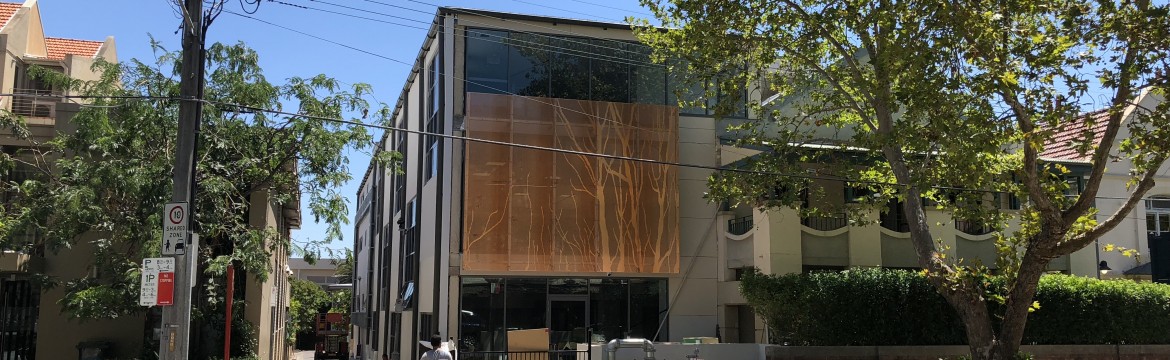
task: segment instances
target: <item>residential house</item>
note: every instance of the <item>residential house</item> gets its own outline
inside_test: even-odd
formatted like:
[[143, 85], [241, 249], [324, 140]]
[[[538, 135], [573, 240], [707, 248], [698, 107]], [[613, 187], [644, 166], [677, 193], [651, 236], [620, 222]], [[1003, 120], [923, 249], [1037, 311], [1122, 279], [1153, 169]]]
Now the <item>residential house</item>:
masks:
[[[1099, 239], [1095, 245], [1099, 250], [1108, 245], [1114, 245], [1114, 251], [1096, 251], [1099, 274], [1104, 278], [1126, 278], [1170, 283], [1170, 175], [1165, 167], [1157, 173], [1156, 184], [1147, 194], [1144, 200], [1128, 214], [1116, 228]], [[1099, 211], [1097, 220], [1102, 221], [1121, 207], [1129, 192], [1128, 185], [1133, 162], [1118, 152], [1121, 141], [1130, 137], [1131, 130], [1128, 125], [1144, 113], [1157, 108], [1164, 100], [1163, 96], [1151, 92], [1147, 89], [1141, 92], [1133, 103], [1123, 109], [1123, 122], [1106, 166], [1105, 173], [1095, 204]], [[1043, 156], [1069, 162], [1088, 163], [1092, 155], [1079, 153], [1073, 143], [1088, 140], [1097, 147], [1102, 141], [1107, 112], [1102, 110], [1088, 113], [1079, 121], [1058, 129], [1054, 139], [1047, 144]], [[1136, 250], [1136, 254], [1125, 254], [1122, 250]]]
[[[145, 311], [141, 315], [109, 320], [81, 321], [69, 318], [58, 302], [63, 296], [64, 288], [39, 289], [32, 280], [32, 274], [41, 274], [61, 279], [73, 279], [102, 271], [91, 266], [92, 245], [83, 237], [72, 247], [53, 254], [39, 249], [0, 249], [0, 358], [41, 359], [78, 358], [81, 346], [105, 349], [107, 358], [135, 358], [152, 349], [144, 349], [143, 340], [156, 334], [146, 325], [158, 323], [157, 312]], [[74, 131], [69, 121], [80, 109], [79, 101], [46, 96], [68, 94], [28, 76], [28, 67], [36, 65], [82, 80], [96, 80], [99, 75], [90, 70], [95, 61], [117, 62], [115, 41], [112, 36], [100, 41], [46, 37], [37, 0], [27, 0], [23, 3], [0, 3], [0, 46], [6, 50], [0, 56], [0, 93], [14, 95], [0, 97], [0, 107], [24, 118], [34, 140], [47, 140], [56, 134]], [[244, 317], [257, 327], [256, 352], [263, 359], [286, 359], [289, 355], [284, 333], [289, 295], [287, 276], [271, 276], [262, 283], [251, 276], [240, 277], [241, 289], [239, 299], [245, 301]], [[274, 206], [266, 197], [253, 196], [248, 219], [253, 226], [274, 228], [285, 237], [300, 224], [299, 204]], [[18, 157], [27, 156], [21, 151], [34, 145], [5, 131], [0, 133], [0, 150]], [[286, 271], [287, 251], [279, 250], [272, 255], [270, 269]], [[18, 166], [4, 181], [18, 181], [36, 175], [32, 169]], [[38, 233], [13, 234], [32, 242]]]

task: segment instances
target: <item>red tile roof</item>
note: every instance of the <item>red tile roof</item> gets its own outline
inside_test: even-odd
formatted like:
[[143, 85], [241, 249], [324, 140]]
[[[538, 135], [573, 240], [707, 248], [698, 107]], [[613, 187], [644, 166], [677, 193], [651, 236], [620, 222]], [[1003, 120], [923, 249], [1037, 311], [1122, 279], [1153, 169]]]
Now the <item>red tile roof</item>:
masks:
[[[1039, 155], [1044, 158], [1064, 160], [1083, 161], [1091, 160], [1093, 150], [1099, 146], [1107, 125], [1109, 112], [1104, 110], [1088, 113], [1073, 121], [1063, 124], [1055, 130], [1053, 134], [1044, 144], [1044, 150]], [[1075, 143], [1083, 143], [1089, 136], [1093, 145], [1087, 152], [1082, 154], [1076, 147]]]
[[0, 28], [6, 25], [8, 21], [10, 21], [17, 11], [23, 5], [19, 3], [0, 3]]
[[63, 60], [67, 54], [89, 57], [91, 58], [96, 56], [98, 51], [105, 42], [99, 41], [83, 40], [46, 37], [45, 39], [48, 59]]

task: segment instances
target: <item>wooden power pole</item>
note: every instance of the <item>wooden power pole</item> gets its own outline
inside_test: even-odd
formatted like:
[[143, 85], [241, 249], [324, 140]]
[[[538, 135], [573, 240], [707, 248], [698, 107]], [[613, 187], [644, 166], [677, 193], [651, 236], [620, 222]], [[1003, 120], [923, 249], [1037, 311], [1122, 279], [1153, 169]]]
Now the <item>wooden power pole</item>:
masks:
[[171, 256], [176, 258], [174, 282], [174, 305], [162, 308], [162, 331], [160, 339], [159, 358], [165, 360], [187, 360], [189, 355], [191, 322], [192, 290], [199, 257], [198, 241], [192, 241], [193, 232], [195, 176], [195, 159], [196, 145], [201, 117], [204, 57], [203, 47], [204, 43], [202, 0], [185, 0], [183, 16], [182, 57], [181, 70], [178, 139], [173, 176], [173, 203], [186, 204], [186, 212], [183, 216], [186, 230], [182, 240], [183, 250]]

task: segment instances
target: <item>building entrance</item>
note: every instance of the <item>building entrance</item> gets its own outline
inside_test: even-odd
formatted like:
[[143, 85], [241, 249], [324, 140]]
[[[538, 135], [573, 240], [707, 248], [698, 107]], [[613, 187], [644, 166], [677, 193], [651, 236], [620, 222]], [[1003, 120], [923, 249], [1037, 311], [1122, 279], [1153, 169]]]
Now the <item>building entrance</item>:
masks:
[[576, 350], [576, 344], [589, 342], [589, 295], [549, 295], [547, 310], [548, 316], [548, 326], [550, 334], [550, 344], [552, 350]]

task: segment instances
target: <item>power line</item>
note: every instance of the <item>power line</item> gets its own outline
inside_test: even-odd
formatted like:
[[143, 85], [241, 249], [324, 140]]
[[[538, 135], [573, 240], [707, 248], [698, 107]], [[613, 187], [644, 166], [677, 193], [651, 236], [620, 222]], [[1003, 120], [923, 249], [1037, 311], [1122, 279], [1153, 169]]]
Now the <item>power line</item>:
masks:
[[[490, 18], [506, 22], [512, 22], [538, 28], [550, 30], [555, 32], [573, 35], [580, 37], [619, 43], [628, 43], [624, 41], [598, 37], [558, 28], [523, 22], [496, 16], [489, 14], [477, 11], [459, 8], [446, 8], [452, 11], [477, 16]], [[460, 21], [477, 24], [495, 27], [495, 24], [486, 23], [468, 19], [461, 19]], [[425, 5], [433, 6], [438, 8], [443, 6], [419, 0], [406, 0], [408, 1]], [[364, 0], [366, 1], [386, 5], [383, 3], [372, 0]], [[644, 44], [632, 43], [637, 46], [650, 47]], [[529, 34], [547, 36], [542, 34], [528, 32]], [[613, 49], [620, 51], [629, 51], [631, 50]], [[519, 32], [526, 32], [519, 30], [512, 30]]]
[[545, 5], [524, 0], [514, 0], [514, 1], [526, 4], [545, 8], [559, 11], [581, 15], [588, 17], [594, 17], [600, 19], [610, 20], [619, 22], [619, 23], [624, 21], [624, 19], [616, 19], [599, 16], [593, 14], [571, 10]]
[[[208, 104], [234, 107], [251, 111], [290, 116], [296, 116], [306, 118], [374, 128], [394, 132], [402, 132], [425, 136], [432, 136], [468, 142], [477, 142], [495, 145], [561, 153], [584, 156], [605, 158], [613, 160], [640, 162], [658, 165], [670, 166], [708, 170], [793, 178], [811, 180], [838, 181], [857, 184], [896, 186], [903, 187], [907, 185], [898, 183], [847, 179], [842, 177], [779, 173], [754, 170], [649, 159], [565, 149], [470, 137], [466, 136], [430, 132], [390, 126], [372, 124], [336, 118], [308, 115], [218, 101], [204, 100], [197, 100]], [[943, 190], [956, 190], [996, 194], [1009, 194], [1001, 191], [970, 189], [944, 186], [931, 186], [929, 188]], [[1118, 197], [1096, 196], [1095, 199], [1127, 200], [1129, 197]], [[1142, 198], [1142, 200], [1151, 200], [1156, 198]]]
[[625, 9], [615, 7], [603, 4], [582, 0], [571, 0], [580, 3], [606, 8], [614, 10], [623, 11], [641, 14], [649, 16], [655, 16], [652, 14], [647, 12], [641, 11], [636, 11]]
[[[885, 182], [852, 180], [840, 178], [806, 175], [759, 172], [751, 170], [695, 165], [700, 168], [712, 170], [728, 171], [761, 175], [840, 181], [861, 184], [893, 186], [906, 186], [902, 184]], [[229, 10], [224, 10], [230, 14], [247, 18], [317, 39], [394, 62], [413, 67], [414, 65], [410, 63], [315, 35], [304, 32], [250, 16], [233, 12]], [[581, 111], [538, 100], [534, 97], [520, 95], [470, 80], [463, 79], [456, 76], [439, 72], [440, 74], [449, 76], [456, 80], [480, 86], [509, 95], [517, 96], [523, 99], [554, 107], [562, 110], [576, 113], [599, 120], [617, 123], [617, 121]], [[1005, 194], [1008, 192], [998, 191], [965, 189], [956, 187], [940, 186], [929, 186], [933, 189], [946, 190], [973, 191], [997, 194]], [[391, 127], [383, 127], [384, 130], [395, 130], [412, 132], [412, 130], [402, 129]], [[661, 163], [665, 165], [687, 166], [680, 163]], [[428, 134], [439, 136], [454, 136], [441, 134]], [[605, 157], [612, 155], [602, 154], [595, 155]], [[470, 141], [484, 140], [467, 138]], [[333, 119], [340, 121], [346, 121], [341, 119]], [[630, 158], [626, 160], [633, 160], [637, 158]], [[1105, 197], [1096, 197], [1100, 200]], [[1116, 198], [1123, 200], [1127, 198]], [[646, 159], [648, 161], [658, 161]]]
[[[391, 21], [372, 18], [349, 14], [323, 9], [298, 4], [294, 4], [278, 0], [269, 0], [274, 3], [307, 10], [311, 10], [334, 14], [356, 18], [404, 27], [424, 30], [427, 31], [427, 28], [399, 23]], [[390, 15], [387, 15], [395, 18], [399, 18], [420, 23], [429, 24], [428, 22]]]
[[[336, 45], [373, 56], [408, 66], [413, 68], [414, 64], [350, 45], [322, 37], [299, 30], [281, 25], [251, 16], [238, 13], [228, 10], [224, 12], [234, 15], [243, 17], [310, 37]], [[617, 123], [617, 121], [579, 110], [565, 107], [549, 102], [542, 101], [530, 96], [523, 96], [506, 90], [471, 80], [466, 79], [450, 74], [439, 72], [440, 75], [449, 76], [456, 80], [475, 85], [504, 94], [518, 96], [526, 100], [554, 107], [566, 111], [579, 114], [588, 117], [609, 122]]]
[[[477, 34], [501, 39], [501, 41], [479, 38], [460, 33], [453, 33], [456, 36], [515, 47], [544, 51], [548, 51], [559, 54], [612, 62], [628, 65], [665, 68], [665, 65], [631, 58], [610, 55], [527, 40], [519, 39], [483, 32], [477, 32]], [[278, 0], [274, 3], [309, 10], [318, 11], [343, 16], [388, 24], [427, 31], [427, 28], [409, 25], [362, 16], [284, 2]], [[588, 43], [579, 41], [569, 38], [522, 31], [508, 28], [506, 31], [521, 33], [559, 41], [610, 50], [633, 53], [640, 56], [649, 54], [615, 47]], [[391, 15], [319, 0], [309, 0], [348, 9], [401, 19], [428, 25], [433, 24], [430, 22]], [[470, 20], [464, 20], [464, 22], [491, 25]], [[643, 45], [632, 42], [619, 42], [628, 45]], [[612, 41], [619, 40], [605, 39]]]
[[[767, 172], [763, 171], [648, 159], [533, 145], [447, 134], [430, 132], [390, 126], [371, 124], [338, 118], [302, 114], [214, 100], [194, 99], [186, 99], [174, 97], [135, 95], [34, 95], [7, 93], [0, 93], [0, 97], [23, 97], [65, 99], [102, 99], [147, 100], [197, 101], [207, 104], [223, 106], [251, 111], [341, 123], [359, 126], [376, 128], [393, 132], [402, 132], [425, 136], [433, 136], [462, 141], [485, 143], [495, 145], [563, 153], [575, 155], [605, 158], [616, 160], [651, 163], [659, 165], [703, 169], [709, 170], [813, 180], [838, 181], [859, 184], [894, 186], [907, 186], [899, 183], [848, 179], [841, 177]], [[929, 186], [933, 189], [946, 190], [955, 190], [996, 194], [1009, 194], [1003, 191], [984, 190], [942, 186]], [[1128, 197], [1095, 196], [1094, 199], [1121, 200], [1128, 200]], [[1144, 197], [1140, 200], [1165, 200], [1164, 198]], [[1140, 218], [1126, 218], [1128, 219], [1143, 220]]]
[[330, 2], [322, 0], [309, 0], [309, 1], [321, 3], [328, 5], [359, 11], [366, 12], [383, 16], [405, 20], [410, 21], [421, 22], [425, 23], [430, 24], [430, 22], [426, 22], [419, 20], [395, 15], [372, 11], [370, 10], [353, 7]]

